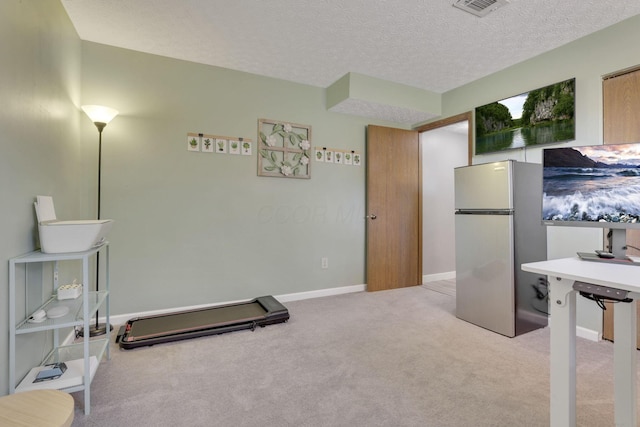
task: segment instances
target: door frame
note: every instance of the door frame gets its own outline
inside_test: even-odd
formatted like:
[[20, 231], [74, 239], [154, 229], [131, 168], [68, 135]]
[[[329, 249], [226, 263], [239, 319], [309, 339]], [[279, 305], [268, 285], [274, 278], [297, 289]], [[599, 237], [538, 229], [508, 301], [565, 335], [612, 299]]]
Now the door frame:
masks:
[[468, 121], [468, 149], [467, 151], [468, 165], [472, 165], [473, 141], [473, 114], [471, 110], [467, 112], [463, 113], [422, 125], [412, 128], [416, 131], [420, 133], [451, 125], [459, 122]]
[[[471, 129], [471, 113], [467, 112], [418, 127], [422, 152], [426, 151], [430, 154], [422, 157], [421, 164], [423, 171], [423, 183], [427, 183], [422, 190], [422, 196], [424, 205], [422, 223], [423, 243], [422, 254], [423, 285], [429, 288], [432, 282], [440, 280], [452, 280], [451, 285], [455, 289], [456, 270], [455, 265], [455, 234], [453, 228], [454, 217], [452, 213], [454, 208], [453, 195], [453, 170], [449, 171], [449, 167], [453, 168], [469, 165], [471, 161], [472, 146], [473, 140]], [[441, 250], [437, 250], [432, 247], [438, 243], [438, 239], [444, 239]], [[429, 183], [435, 180], [438, 184], [439, 191]], [[433, 224], [433, 217], [441, 218]], [[438, 223], [447, 226], [443, 228], [436, 225]], [[437, 173], [439, 168], [444, 175]], [[455, 161], [452, 155], [455, 149]], [[466, 132], [466, 137], [461, 132]]]
[[[450, 117], [414, 127], [410, 130], [418, 133], [418, 138], [419, 150], [422, 151], [422, 144], [419, 137], [420, 133], [448, 126], [457, 123], [466, 121], [468, 124], [468, 137], [467, 160], [468, 165], [472, 165], [473, 141], [473, 115], [472, 110], [464, 113], [458, 114]], [[418, 257], [418, 269], [420, 283], [422, 283], [422, 247], [423, 243], [422, 238], [422, 227], [424, 214], [422, 208], [422, 162], [420, 159], [419, 166], [419, 184], [420, 188], [419, 199], [419, 211], [418, 226], [419, 230]]]

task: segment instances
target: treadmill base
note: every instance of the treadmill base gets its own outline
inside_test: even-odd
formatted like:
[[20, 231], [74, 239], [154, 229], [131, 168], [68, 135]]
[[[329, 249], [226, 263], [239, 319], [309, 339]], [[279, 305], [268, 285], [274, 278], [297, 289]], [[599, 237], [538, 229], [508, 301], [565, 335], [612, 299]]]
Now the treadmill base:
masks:
[[159, 315], [140, 317], [129, 320], [125, 325], [120, 328], [116, 341], [124, 349], [130, 349], [162, 343], [248, 329], [254, 330], [257, 325], [263, 327], [270, 324], [286, 322], [290, 317], [287, 309], [272, 296], [263, 296], [246, 302]]

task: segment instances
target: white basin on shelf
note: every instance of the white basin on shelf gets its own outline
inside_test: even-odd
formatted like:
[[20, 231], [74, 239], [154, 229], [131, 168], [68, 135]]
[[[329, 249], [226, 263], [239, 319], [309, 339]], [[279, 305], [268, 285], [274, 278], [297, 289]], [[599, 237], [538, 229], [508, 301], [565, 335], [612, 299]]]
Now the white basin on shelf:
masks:
[[34, 204], [38, 221], [38, 226], [41, 248], [41, 252], [47, 253], [82, 252], [101, 245], [106, 241], [106, 238], [113, 224], [113, 220], [109, 219], [99, 220], [85, 220], [63, 221], [57, 220], [53, 203], [52, 197], [48, 196], [37, 196], [37, 200]]

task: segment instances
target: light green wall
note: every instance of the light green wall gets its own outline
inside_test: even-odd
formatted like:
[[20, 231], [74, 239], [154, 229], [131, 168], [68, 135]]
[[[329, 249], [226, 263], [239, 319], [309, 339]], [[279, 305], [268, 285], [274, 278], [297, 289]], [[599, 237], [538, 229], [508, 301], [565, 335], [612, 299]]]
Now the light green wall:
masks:
[[[443, 118], [471, 110], [478, 106], [567, 79], [576, 77], [576, 140], [565, 145], [589, 145], [602, 144], [602, 76], [620, 70], [640, 64], [640, 52], [635, 43], [640, 37], [640, 16], [636, 16], [621, 23], [499, 72], [443, 94]], [[596, 229], [549, 227], [548, 232], [548, 258], [573, 257], [577, 251], [591, 251], [602, 246], [602, 232]], [[602, 332], [601, 311], [594, 303], [578, 298], [577, 325], [592, 330]], [[541, 148], [508, 151], [497, 154], [474, 156], [473, 163], [483, 163], [509, 158], [522, 161], [541, 163]]]
[[[0, 110], [0, 261], [0, 332], [0, 395], [8, 393], [8, 259], [33, 250], [36, 244], [37, 232], [33, 203], [37, 194], [53, 195], [59, 217], [76, 218], [87, 218], [85, 208], [87, 199], [82, 182], [86, 174], [83, 149], [80, 144], [78, 103], [80, 99], [80, 62], [81, 44], [59, 1], [34, 1], [4, 0], [0, 3], [0, 98], [4, 107]], [[50, 344], [50, 337], [42, 333], [19, 337], [18, 342], [23, 346], [17, 362], [18, 370], [22, 373], [41, 361]], [[43, 281], [42, 269], [29, 269], [31, 307], [44, 291], [50, 294], [51, 279]], [[24, 284], [24, 268], [17, 272]], [[25, 303], [22, 298], [17, 310], [23, 310]]]
[[[364, 151], [365, 129], [370, 120], [326, 111], [324, 89], [91, 43], [82, 42], [83, 103], [100, 103], [117, 109], [122, 113], [105, 128], [103, 139], [102, 217], [116, 220], [110, 238], [112, 245], [112, 313], [120, 314], [322, 289], [365, 283], [365, 253], [364, 188], [365, 168], [313, 162], [310, 180], [257, 177], [257, 123], [260, 118], [312, 125], [312, 146]], [[186, 144], [187, 132], [248, 138], [254, 141], [254, 155], [244, 156], [188, 152]], [[94, 127], [86, 120], [83, 126], [83, 138], [96, 137]], [[329, 257], [329, 269], [321, 270], [321, 257]]]

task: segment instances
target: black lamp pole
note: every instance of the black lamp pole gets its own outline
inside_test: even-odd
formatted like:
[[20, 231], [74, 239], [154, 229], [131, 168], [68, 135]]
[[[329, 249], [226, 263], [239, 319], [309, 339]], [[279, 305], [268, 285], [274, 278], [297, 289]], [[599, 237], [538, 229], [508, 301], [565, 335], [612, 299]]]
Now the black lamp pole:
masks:
[[107, 123], [101, 122], [94, 122], [98, 130], [99, 134], [98, 160], [98, 186], [97, 209], [97, 219], [99, 220], [101, 217], [101, 209], [100, 211], [101, 203], [101, 159], [102, 153], [101, 155], [102, 150], [101, 146], [102, 144], [101, 139], [102, 141], [102, 132]]
[[[97, 207], [97, 220], [101, 219], [101, 172], [102, 132], [107, 123], [102, 122], [94, 122], [94, 123], [98, 130], [99, 134], [98, 161], [98, 184]], [[98, 336], [106, 334], [108, 329], [109, 333], [113, 328], [113, 326], [99, 323], [99, 312], [96, 310], [96, 319], [95, 324], [90, 327], [89, 332], [89, 337]], [[100, 255], [99, 251], [96, 255], [96, 292], [99, 292], [99, 279]], [[79, 336], [85, 336], [82, 331]]]

